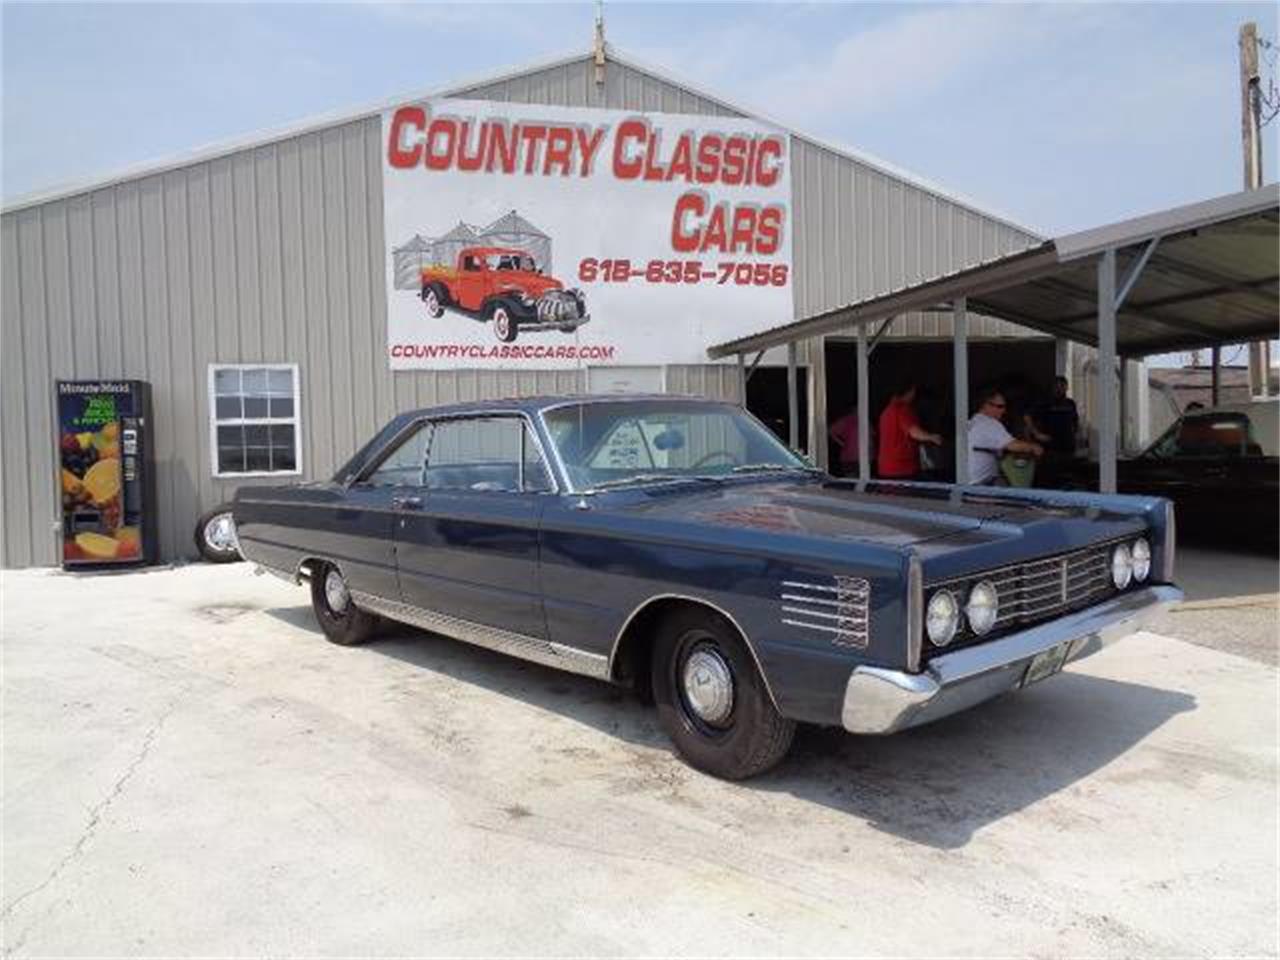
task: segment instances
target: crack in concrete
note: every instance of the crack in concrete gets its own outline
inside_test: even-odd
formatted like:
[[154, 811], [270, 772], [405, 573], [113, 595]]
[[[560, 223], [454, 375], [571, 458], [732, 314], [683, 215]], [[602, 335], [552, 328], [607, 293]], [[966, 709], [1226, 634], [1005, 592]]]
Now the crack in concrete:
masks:
[[[0, 910], [0, 921], [6, 921], [19, 905], [41, 892], [54, 883], [67, 867], [80, 856], [98, 828], [106, 812], [120, 795], [149, 753], [160, 730], [177, 708], [181, 701], [181, 697], [173, 700], [151, 726], [145, 734], [140, 748], [103, 798], [90, 809], [89, 817], [72, 847], [57, 863], [43, 881], [17, 896]], [[5, 946], [2, 952], [11, 956], [21, 949], [29, 935], [49, 911], [46, 911], [27, 925], [18, 936], [13, 944]]]

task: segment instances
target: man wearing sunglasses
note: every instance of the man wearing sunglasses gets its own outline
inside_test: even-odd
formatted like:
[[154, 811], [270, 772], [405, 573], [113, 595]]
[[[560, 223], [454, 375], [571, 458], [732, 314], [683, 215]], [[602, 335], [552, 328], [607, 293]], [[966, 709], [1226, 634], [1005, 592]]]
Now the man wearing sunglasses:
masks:
[[1006, 453], [1022, 454], [1040, 458], [1044, 449], [1037, 443], [1014, 438], [1001, 422], [1007, 407], [1004, 395], [997, 389], [992, 388], [981, 393], [978, 411], [969, 421], [968, 430], [969, 458], [969, 483], [977, 485], [998, 482], [1000, 475], [999, 459]]

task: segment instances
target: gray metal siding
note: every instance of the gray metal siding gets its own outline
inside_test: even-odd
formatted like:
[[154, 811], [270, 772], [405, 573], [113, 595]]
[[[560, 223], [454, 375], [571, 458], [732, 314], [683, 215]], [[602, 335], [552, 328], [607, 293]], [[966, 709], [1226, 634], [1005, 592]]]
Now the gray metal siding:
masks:
[[[242, 481], [213, 479], [209, 453], [208, 364], [294, 361], [300, 368], [302, 468], [306, 477], [324, 477], [395, 411], [460, 400], [583, 390], [584, 371], [434, 371], [392, 374], [386, 364], [380, 117], [374, 115], [8, 212], [0, 220], [0, 453], [0, 566], [54, 564], [59, 500], [54, 459], [53, 380], [60, 378], [140, 378], [153, 383], [161, 558], [192, 556], [191, 530], [199, 513], [229, 498]], [[914, 279], [950, 264], [956, 268], [1025, 241], [1023, 235], [841, 155], [795, 137], [793, 230], [797, 316]], [[589, 57], [494, 83], [456, 89], [453, 95], [507, 101], [720, 115], [741, 115], [713, 100], [623, 64], [609, 63], [603, 89], [596, 86]], [[736, 366], [673, 366], [666, 371], [669, 390], [739, 400]], [[937, 319], [919, 318], [919, 335], [947, 335]]]
[[[1034, 236], [980, 214], [945, 197], [920, 188], [797, 136], [793, 138], [793, 249], [796, 318], [811, 315], [983, 262], [1039, 242]], [[897, 319], [888, 336], [899, 338], [951, 338], [952, 323], [949, 314], [911, 314]], [[1026, 337], [1032, 332], [1004, 321], [972, 316], [969, 327], [969, 337]]]

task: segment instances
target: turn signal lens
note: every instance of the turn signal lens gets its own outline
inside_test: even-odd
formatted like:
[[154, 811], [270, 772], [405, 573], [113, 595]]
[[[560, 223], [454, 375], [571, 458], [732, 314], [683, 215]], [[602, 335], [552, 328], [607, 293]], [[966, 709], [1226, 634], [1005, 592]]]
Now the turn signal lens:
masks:
[[983, 580], [973, 586], [966, 605], [965, 612], [970, 626], [977, 635], [985, 635], [994, 627], [998, 614], [998, 597], [996, 589], [989, 581]]
[[946, 589], [935, 592], [928, 603], [926, 614], [926, 631], [930, 640], [935, 646], [944, 647], [952, 641], [958, 629], [960, 612], [959, 605], [953, 593]]
[[1131, 549], [1132, 572], [1134, 580], [1139, 583], [1145, 582], [1148, 578], [1151, 568], [1151, 551], [1148, 543], [1144, 538], [1140, 538], [1133, 545]]
[[1111, 573], [1113, 582], [1116, 588], [1122, 590], [1129, 586], [1132, 580], [1134, 573], [1133, 557], [1128, 546], [1124, 544], [1118, 544], [1113, 550], [1111, 560]]

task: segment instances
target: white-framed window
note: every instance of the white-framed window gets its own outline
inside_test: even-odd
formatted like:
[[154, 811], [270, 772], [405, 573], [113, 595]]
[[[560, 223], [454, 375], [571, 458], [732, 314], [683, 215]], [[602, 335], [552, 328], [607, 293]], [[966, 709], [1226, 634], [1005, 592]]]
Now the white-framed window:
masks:
[[214, 477], [299, 475], [301, 470], [300, 382], [297, 364], [215, 364], [209, 366], [208, 379], [211, 459]]

